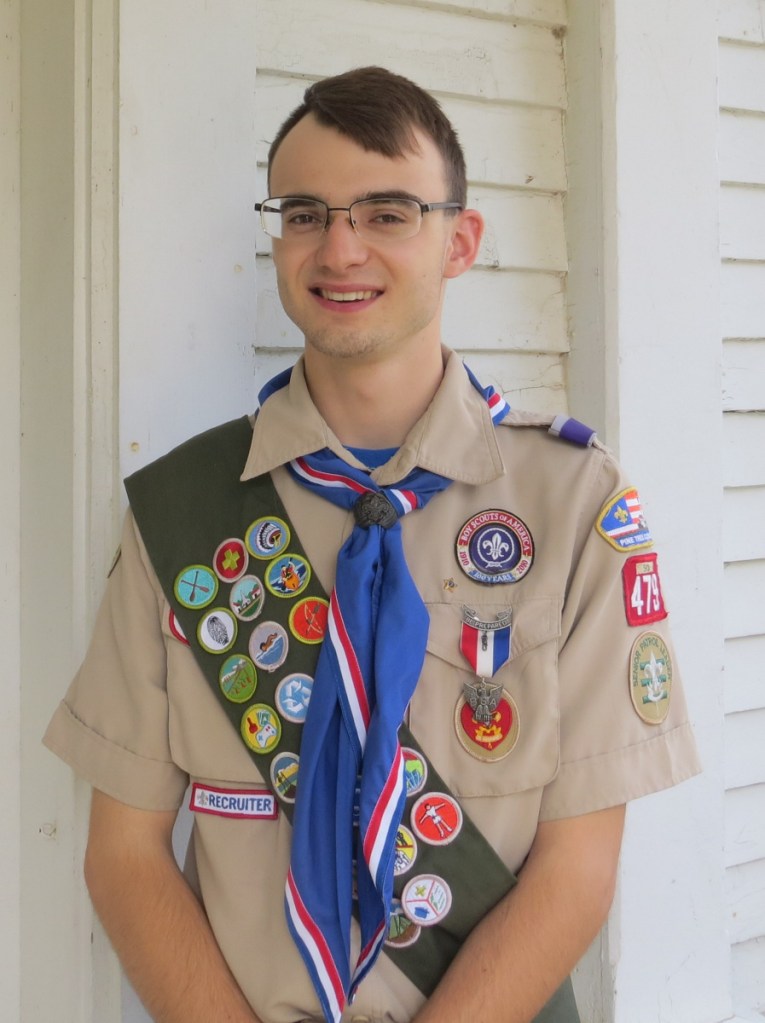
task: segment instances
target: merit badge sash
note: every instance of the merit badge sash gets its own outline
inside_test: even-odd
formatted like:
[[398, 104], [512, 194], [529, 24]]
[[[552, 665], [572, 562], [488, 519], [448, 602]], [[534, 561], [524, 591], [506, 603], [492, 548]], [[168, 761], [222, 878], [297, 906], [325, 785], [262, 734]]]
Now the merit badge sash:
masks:
[[[283, 813], [292, 821], [300, 768], [301, 733], [311, 693], [316, 661], [327, 624], [328, 602], [268, 474], [242, 483], [239, 478], [253, 437], [250, 421], [245, 416], [197, 436], [124, 481], [135, 520], [170, 607], [170, 631], [189, 645], [200, 668]], [[385, 953], [427, 997], [432, 992], [469, 933], [518, 881], [462, 809], [406, 726], [399, 729], [406, 783], [406, 803], [396, 842], [393, 908], [384, 945]], [[482, 623], [465, 616], [463, 651], [480, 679], [490, 677], [509, 656], [510, 622]], [[578, 1023], [579, 1018], [568, 979], [536, 1018], [535, 1023]], [[271, 808], [251, 807], [237, 794], [200, 791], [194, 793], [200, 808], [220, 810], [216, 802], [225, 799], [228, 816], [245, 817]]]

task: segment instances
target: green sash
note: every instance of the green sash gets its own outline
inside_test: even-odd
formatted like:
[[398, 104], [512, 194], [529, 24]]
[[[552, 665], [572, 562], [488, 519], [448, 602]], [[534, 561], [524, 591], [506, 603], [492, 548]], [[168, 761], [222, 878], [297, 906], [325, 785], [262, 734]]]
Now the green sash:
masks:
[[[243, 539], [250, 524], [262, 517], [277, 518], [286, 523], [292, 536], [284, 553], [308, 560], [268, 474], [242, 483], [239, 478], [251, 443], [252, 427], [245, 416], [197, 436], [125, 480], [131, 507], [157, 576], [198, 663], [239, 736], [246, 711], [255, 703], [275, 709], [277, 684], [285, 675], [300, 672], [313, 677], [319, 647], [289, 638], [289, 653], [278, 671], [258, 671], [256, 692], [246, 704], [227, 699], [220, 684], [221, 665], [232, 654], [248, 654], [248, 639], [254, 628], [265, 621], [275, 622], [290, 635], [290, 610], [303, 598], [327, 599], [314, 574], [296, 599], [266, 593], [263, 610], [254, 622], [239, 621], [236, 641], [222, 653], [212, 653], [198, 642], [197, 627], [211, 608], [229, 608], [230, 584], [221, 581], [215, 598], [203, 608], [186, 608], [176, 597], [175, 584], [180, 572], [192, 565], [213, 568], [213, 556], [219, 545], [230, 537]], [[453, 900], [449, 912], [436, 926], [421, 927], [415, 941], [405, 944], [414, 933], [407, 918], [395, 915], [392, 924], [402, 944], [385, 944], [385, 953], [426, 996], [431, 994], [469, 933], [518, 881], [465, 813], [458, 838], [444, 846], [430, 846], [420, 841], [414, 866], [395, 881], [394, 892], [398, 897], [410, 877], [430, 873], [446, 880]], [[281, 718], [281, 739], [270, 753], [257, 752], [244, 743], [268, 787], [274, 791], [282, 809], [291, 821], [293, 804], [283, 799], [271, 776], [271, 761], [288, 751], [299, 754], [301, 725]], [[534, 1023], [580, 1023], [569, 978], [538, 1015]], [[407, 824], [414, 802], [426, 791], [450, 793], [405, 725], [400, 726], [400, 743], [419, 754], [427, 768], [427, 788], [408, 798], [402, 822]], [[251, 558], [247, 572], [262, 578], [269, 562]]]

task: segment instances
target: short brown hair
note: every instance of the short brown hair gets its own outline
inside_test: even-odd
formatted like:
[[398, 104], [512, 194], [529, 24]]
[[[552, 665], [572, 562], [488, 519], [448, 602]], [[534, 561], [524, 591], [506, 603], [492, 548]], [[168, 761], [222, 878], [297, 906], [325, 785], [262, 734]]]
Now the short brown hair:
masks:
[[441, 154], [444, 163], [448, 193], [447, 200], [465, 205], [467, 200], [466, 169], [464, 155], [455, 131], [438, 102], [423, 89], [408, 79], [380, 67], [370, 66], [355, 69], [314, 83], [305, 91], [303, 101], [283, 122], [269, 150], [269, 172], [276, 152], [287, 134], [308, 114], [312, 114], [322, 125], [334, 128], [367, 150], [394, 157], [418, 150], [413, 129], [418, 128], [432, 140]]

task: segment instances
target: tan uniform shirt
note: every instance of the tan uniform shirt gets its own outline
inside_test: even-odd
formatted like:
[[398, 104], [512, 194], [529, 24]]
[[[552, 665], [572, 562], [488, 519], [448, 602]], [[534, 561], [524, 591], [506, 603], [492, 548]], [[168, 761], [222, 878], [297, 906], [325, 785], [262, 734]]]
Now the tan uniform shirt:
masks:
[[[678, 783], [699, 770], [678, 673], [673, 665], [668, 717], [660, 724], [647, 723], [636, 711], [630, 692], [633, 644], [645, 632], [657, 632], [671, 648], [666, 619], [637, 627], [628, 625], [622, 569], [632, 554], [615, 549], [595, 528], [606, 501], [631, 486], [605, 448], [579, 448], [548, 434], [547, 419], [513, 412], [497, 428], [456, 356], [450, 356], [441, 388], [394, 458], [371, 475], [381, 486], [400, 480], [416, 465], [455, 480], [424, 509], [403, 519], [404, 548], [412, 574], [431, 615], [427, 658], [410, 707], [409, 725], [438, 772], [512, 871], [521, 868], [540, 821], [588, 813]], [[226, 790], [264, 789], [262, 778], [186, 647], [170, 632], [168, 607], [133, 521], [128, 514], [119, 562], [111, 576], [87, 657], [47, 730], [45, 743], [94, 786], [126, 804], [157, 811], [179, 808], [190, 779]], [[256, 1013], [266, 1023], [287, 1023], [321, 1016], [309, 977], [288, 933], [282, 906], [291, 828], [283, 813], [275, 820], [241, 820], [195, 812], [188, 874], [201, 895], [222, 952]], [[352, 464], [359, 465], [331, 433], [311, 401], [299, 363], [288, 386], [268, 399], [260, 412], [242, 480], [269, 471], [320, 582], [330, 592], [337, 550], [353, 528], [353, 515], [303, 489], [282, 466], [292, 458], [328, 446]], [[483, 621], [512, 608], [512, 660], [495, 675], [517, 706], [519, 734], [511, 753], [495, 763], [479, 759], [459, 741], [454, 710], [472, 673], [458, 646], [463, 604], [475, 609]], [[527, 525], [535, 545], [532, 567], [519, 582], [487, 585], [472, 580], [457, 564], [454, 545], [465, 522], [488, 508], [507, 511]], [[423, 1001], [419, 992], [383, 954], [343, 1019], [406, 1023]]]

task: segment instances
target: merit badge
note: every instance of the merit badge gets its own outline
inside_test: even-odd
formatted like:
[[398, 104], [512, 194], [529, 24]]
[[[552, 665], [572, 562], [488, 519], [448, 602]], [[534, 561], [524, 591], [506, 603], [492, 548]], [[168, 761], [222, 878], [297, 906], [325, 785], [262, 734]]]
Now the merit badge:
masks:
[[410, 823], [416, 835], [423, 841], [431, 845], [446, 845], [454, 840], [462, 829], [463, 818], [461, 808], [454, 798], [443, 793], [435, 792], [423, 795], [415, 802], [410, 815]]
[[231, 612], [225, 608], [218, 607], [206, 612], [200, 620], [197, 629], [198, 640], [203, 649], [210, 653], [222, 653], [229, 649], [234, 643], [237, 633], [237, 621]]
[[285, 550], [290, 539], [290, 531], [287, 525], [282, 519], [273, 517], [262, 517], [255, 520], [248, 528], [245, 535], [246, 547], [254, 557], [265, 560], [270, 560]]
[[289, 624], [290, 630], [295, 637], [302, 642], [310, 644], [322, 643], [327, 626], [329, 603], [325, 598], [308, 597], [300, 600], [292, 607], [289, 617]]
[[628, 488], [607, 501], [600, 511], [596, 525], [597, 532], [613, 547], [621, 552], [643, 549], [651, 546], [653, 542], [652, 537], [643, 513], [638, 493], [635, 488]]
[[283, 664], [288, 652], [289, 644], [287, 634], [283, 627], [274, 621], [266, 621], [258, 625], [254, 630], [249, 641], [249, 654], [257, 667], [268, 672], [273, 672]]
[[404, 763], [404, 775], [406, 790], [406, 798], [420, 791], [424, 786], [427, 776], [427, 766], [423, 757], [414, 750], [406, 747], [402, 747], [402, 752]]
[[272, 594], [279, 597], [292, 597], [301, 593], [307, 586], [311, 576], [311, 569], [306, 559], [296, 554], [287, 554], [279, 557], [268, 565], [265, 576], [265, 585]]
[[511, 631], [511, 609], [497, 614], [495, 621], [489, 622], [478, 619], [477, 612], [463, 605], [462, 612], [462, 622], [460, 638], [460, 649], [468, 662], [481, 679], [490, 678], [510, 659]]
[[402, 910], [410, 920], [421, 926], [433, 926], [446, 916], [451, 906], [452, 898], [450, 889], [444, 880], [433, 874], [419, 875], [408, 882], [401, 895]]
[[465, 523], [459, 532], [456, 543], [456, 555], [459, 566], [471, 578], [481, 584], [516, 583], [527, 574], [531, 567], [534, 555], [533, 540], [527, 527], [519, 518], [503, 510], [487, 510], [474, 516]]
[[278, 805], [272, 793], [265, 790], [229, 789], [207, 786], [195, 782], [192, 787], [189, 805], [190, 810], [229, 818], [248, 819], [264, 819], [275, 820], [278, 815]]
[[664, 604], [658, 569], [658, 555], [654, 552], [633, 556], [625, 561], [622, 570], [626, 616], [629, 626], [640, 626], [664, 619], [668, 614]]
[[261, 581], [255, 575], [245, 575], [232, 586], [229, 600], [230, 606], [237, 618], [244, 621], [251, 621], [259, 616], [263, 608], [265, 592]]
[[191, 565], [181, 571], [176, 578], [174, 585], [174, 594], [181, 605], [187, 608], [194, 609], [203, 608], [213, 601], [217, 593], [219, 584], [217, 578], [210, 568], [202, 565]]
[[232, 654], [224, 660], [219, 672], [219, 685], [225, 697], [233, 703], [243, 703], [248, 701], [254, 693], [257, 685], [257, 674], [255, 666], [250, 658], [241, 654]]
[[304, 723], [310, 699], [313, 683], [312, 677], [306, 674], [298, 672], [286, 676], [279, 684], [276, 689], [275, 700], [279, 711], [284, 718], [295, 723]]
[[648, 724], [660, 724], [666, 719], [669, 709], [672, 681], [672, 663], [668, 648], [659, 634], [651, 631], [640, 634], [633, 645], [630, 658], [630, 689], [633, 705], [639, 717]]
[[294, 753], [286, 751], [274, 756], [270, 768], [270, 775], [273, 786], [278, 796], [287, 803], [294, 803], [296, 797], [299, 763], [299, 757]]
[[417, 854], [417, 844], [413, 834], [408, 828], [403, 825], [399, 825], [396, 836], [394, 854], [394, 875], [398, 876], [405, 873], [411, 869]]
[[258, 754], [266, 754], [271, 752], [277, 745], [281, 737], [281, 723], [275, 711], [265, 704], [254, 704], [247, 709], [242, 717], [241, 728], [242, 737], [249, 748]]
[[403, 948], [412, 945], [417, 939], [421, 932], [420, 927], [414, 923], [404, 914], [400, 900], [394, 898], [391, 903], [391, 909], [388, 926], [388, 932], [384, 942], [388, 947]]
[[174, 611], [171, 609], [169, 610], [168, 623], [169, 629], [172, 635], [181, 642], [189, 646], [189, 642], [186, 637]]
[[511, 752], [517, 742], [519, 734], [519, 718], [516, 704], [507, 691], [502, 688], [501, 693], [490, 698], [489, 703], [496, 701], [488, 722], [478, 721], [470, 704], [463, 696], [458, 701], [455, 713], [455, 727], [459, 742], [468, 753], [480, 760], [487, 762], [493, 762], [501, 760]]
[[216, 573], [222, 581], [230, 583], [240, 578], [246, 571], [249, 559], [245, 546], [242, 540], [235, 538], [231, 538], [222, 542], [216, 550], [213, 559], [213, 566]]

